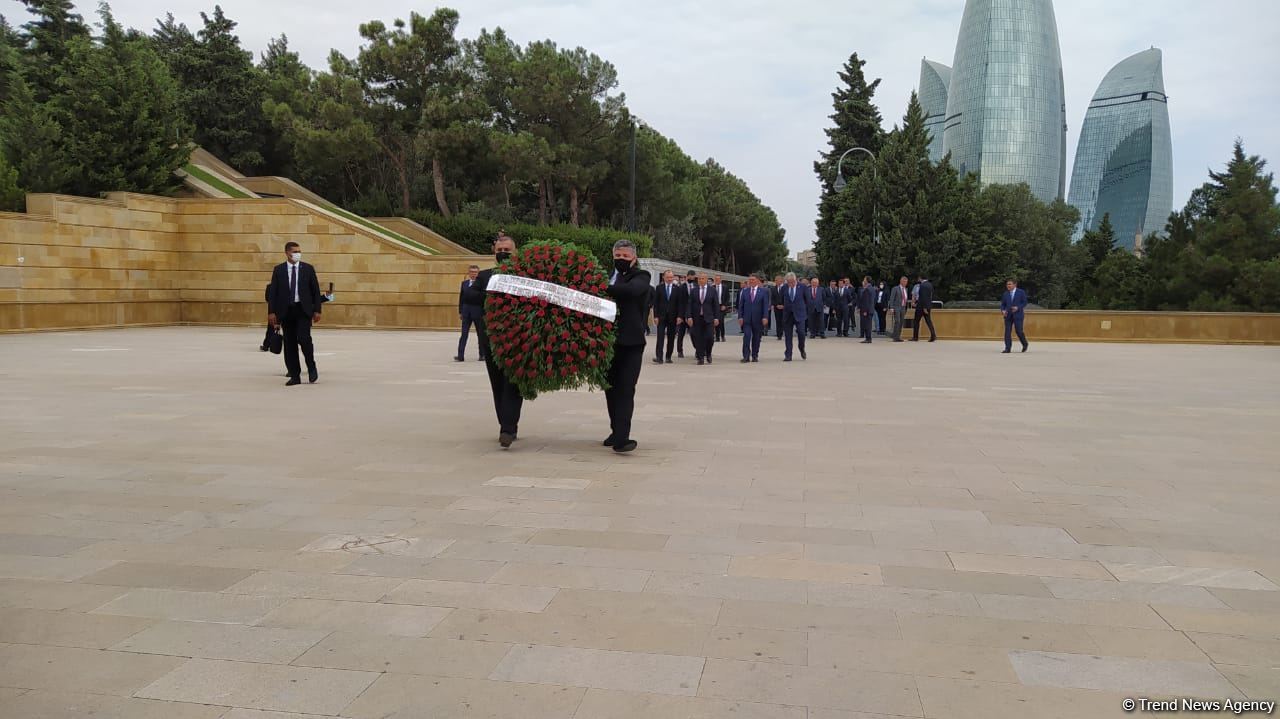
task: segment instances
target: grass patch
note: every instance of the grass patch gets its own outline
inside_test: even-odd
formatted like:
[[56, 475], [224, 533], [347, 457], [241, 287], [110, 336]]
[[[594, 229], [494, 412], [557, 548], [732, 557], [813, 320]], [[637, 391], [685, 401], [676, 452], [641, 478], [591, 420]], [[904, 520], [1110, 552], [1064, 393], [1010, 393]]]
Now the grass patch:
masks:
[[325, 209], [362, 226], [378, 234], [419, 249], [431, 254], [439, 254], [436, 250], [413, 240], [407, 237], [336, 206], [324, 205]]
[[187, 174], [216, 189], [233, 198], [242, 199], [247, 199], [252, 196], [234, 187], [199, 167], [189, 163], [182, 168]]

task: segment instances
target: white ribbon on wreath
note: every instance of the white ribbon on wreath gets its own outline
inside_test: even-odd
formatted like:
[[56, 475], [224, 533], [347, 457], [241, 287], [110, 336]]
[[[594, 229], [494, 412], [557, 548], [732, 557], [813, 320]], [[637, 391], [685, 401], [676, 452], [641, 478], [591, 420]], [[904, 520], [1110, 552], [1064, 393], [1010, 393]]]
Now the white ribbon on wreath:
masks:
[[542, 299], [552, 304], [585, 314], [598, 317], [611, 323], [615, 321], [617, 310], [615, 302], [557, 284], [526, 277], [507, 274], [493, 274], [488, 282], [487, 291], [496, 292], [522, 297], [529, 297]]

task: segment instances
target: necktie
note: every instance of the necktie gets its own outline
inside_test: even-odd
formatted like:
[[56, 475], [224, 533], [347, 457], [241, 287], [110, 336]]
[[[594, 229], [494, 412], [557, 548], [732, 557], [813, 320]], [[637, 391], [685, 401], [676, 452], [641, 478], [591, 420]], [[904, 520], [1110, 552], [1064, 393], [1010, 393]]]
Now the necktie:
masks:
[[290, 268], [290, 276], [289, 281], [290, 285], [290, 301], [296, 301], [298, 295], [297, 294], [296, 271], [297, 266], [291, 263]]
[[812, 295], [815, 300], [817, 295], [817, 290], [816, 288], [812, 288]]
[[670, 300], [671, 296], [671, 286], [672, 285], [668, 284], [666, 285], [665, 286], [666, 290], [665, 288], [666, 299]]
[[756, 295], [756, 291], [754, 287], [753, 287], [751, 291], [751, 294], [750, 299], [753, 304]]
[[700, 291], [700, 303], [705, 303], [706, 293], [705, 287], [703, 287]]

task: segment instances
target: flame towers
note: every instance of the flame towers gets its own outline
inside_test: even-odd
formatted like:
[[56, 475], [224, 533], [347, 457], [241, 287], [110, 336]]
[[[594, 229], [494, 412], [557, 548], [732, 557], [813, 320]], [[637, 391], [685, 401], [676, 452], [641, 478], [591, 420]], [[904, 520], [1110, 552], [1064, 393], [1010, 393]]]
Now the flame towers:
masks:
[[1136, 236], [1163, 231], [1172, 208], [1172, 148], [1168, 104], [1163, 78], [1161, 50], [1153, 48], [1129, 57], [1114, 67], [1101, 82], [1087, 111], [1076, 154], [1068, 202], [1081, 211], [1081, 222], [1076, 234], [1077, 240], [1085, 231], [1097, 229], [1104, 215], [1109, 215], [1119, 246], [1134, 248]]
[[1061, 56], [1052, 0], [967, 0], [955, 53], [943, 132], [943, 148], [952, 155], [952, 163], [962, 172], [976, 172], [984, 184], [1027, 183], [1035, 195], [1046, 202], [1064, 197], [1066, 150], [1065, 102]]

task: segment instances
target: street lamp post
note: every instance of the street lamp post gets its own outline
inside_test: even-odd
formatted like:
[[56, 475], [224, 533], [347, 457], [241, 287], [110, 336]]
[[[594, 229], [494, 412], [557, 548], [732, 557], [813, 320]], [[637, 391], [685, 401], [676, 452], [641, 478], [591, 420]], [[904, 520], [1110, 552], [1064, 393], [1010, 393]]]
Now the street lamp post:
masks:
[[[842, 173], [842, 164], [845, 158], [851, 153], [860, 151], [867, 154], [872, 159], [873, 175], [873, 185], [878, 184], [878, 169], [875, 155], [868, 149], [861, 147], [854, 147], [844, 152], [840, 157], [837, 164], [837, 177], [833, 185], [836, 192], [838, 193], [844, 190], [847, 185]], [[873, 194], [873, 241], [878, 243], [877, 210], [877, 202]]]

